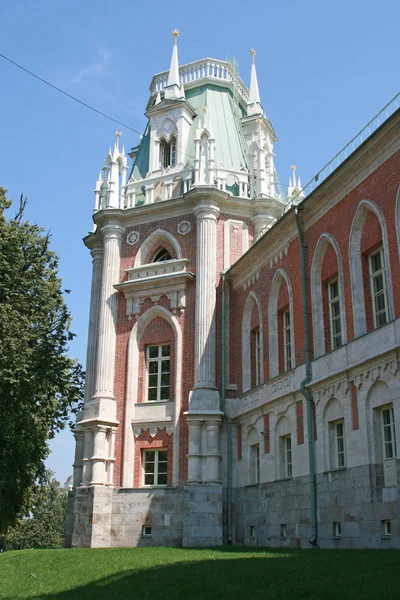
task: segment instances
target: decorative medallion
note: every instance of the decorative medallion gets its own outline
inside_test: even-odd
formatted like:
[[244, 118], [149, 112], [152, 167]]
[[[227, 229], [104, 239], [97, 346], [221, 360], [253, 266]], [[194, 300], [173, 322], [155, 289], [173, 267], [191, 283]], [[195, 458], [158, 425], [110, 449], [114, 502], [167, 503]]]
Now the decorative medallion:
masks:
[[135, 245], [139, 240], [140, 236], [139, 232], [135, 231], [131, 231], [127, 236], [126, 240], [128, 245]]
[[182, 235], [186, 235], [191, 229], [191, 224], [187, 221], [183, 221], [178, 225], [177, 229], [178, 233], [179, 233]]

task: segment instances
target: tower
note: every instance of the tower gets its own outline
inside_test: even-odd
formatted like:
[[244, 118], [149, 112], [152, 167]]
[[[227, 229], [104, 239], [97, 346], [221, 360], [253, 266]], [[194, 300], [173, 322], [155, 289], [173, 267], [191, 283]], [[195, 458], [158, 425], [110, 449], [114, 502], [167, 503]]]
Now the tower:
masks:
[[222, 369], [225, 375], [226, 393], [234, 399], [236, 382], [228, 358], [224, 365], [221, 360], [221, 273], [247, 251], [252, 241], [268, 229], [284, 211], [284, 198], [276, 191], [273, 146], [278, 138], [261, 105], [253, 50], [249, 90], [231, 63], [208, 58], [179, 67], [177, 39], [180, 33], [175, 29], [170, 70], [153, 76], [146, 112], [148, 123], [138, 145], [129, 154], [133, 162], [129, 177], [126, 154], [120, 147], [119, 131], [95, 187], [94, 230], [84, 240], [93, 257], [85, 405], [77, 423], [71, 544], [75, 546], [133, 546], [144, 542], [149, 528], [156, 543], [195, 546], [223, 544], [224, 538], [224, 513], [227, 453], [225, 416], [221, 404]]

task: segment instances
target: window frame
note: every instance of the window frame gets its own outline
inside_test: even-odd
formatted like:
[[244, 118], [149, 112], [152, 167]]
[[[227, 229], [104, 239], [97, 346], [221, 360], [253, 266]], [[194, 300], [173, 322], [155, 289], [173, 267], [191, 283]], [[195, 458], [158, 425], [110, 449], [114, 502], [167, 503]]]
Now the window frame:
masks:
[[282, 437], [283, 445], [283, 472], [285, 478], [292, 478], [293, 473], [292, 450], [292, 445], [291, 434]]
[[261, 336], [260, 327], [258, 327], [253, 331], [254, 349], [255, 373], [255, 386], [258, 386], [262, 384], [261, 377]]
[[[380, 408], [381, 437], [382, 441], [382, 453], [383, 461], [395, 459], [397, 456], [397, 448], [396, 435], [393, 405], [386, 405]], [[386, 451], [389, 444], [392, 449], [392, 455], [388, 457]], [[385, 440], [385, 431], [390, 431], [391, 440]], [[384, 414], [388, 414], [390, 418], [389, 419], [389, 423], [384, 423]]]
[[260, 445], [261, 444], [257, 443], [250, 446], [250, 462], [251, 462], [249, 471], [251, 478], [251, 484], [260, 484]]
[[[342, 338], [342, 326], [341, 303], [339, 279], [340, 278], [336, 277], [328, 282], [328, 292], [329, 314], [330, 336], [331, 350], [335, 350], [343, 345]], [[337, 295], [333, 296], [332, 288], [334, 285], [337, 286]], [[335, 332], [334, 324], [339, 323], [339, 331]], [[337, 307], [338, 314], [334, 315], [334, 306]], [[336, 342], [338, 338], [339, 342]]]
[[[335, 465], [337, 469], [345, 468], [347, 463], [346, 458], [345, 432], [344, 419], [340, 419], [333, 423], [334, 429], [335, 451]], [[338, 428], [341, 428], [341, 434], [339, 434]]]
[[[165, 448], [143, 448], [142, 451], [142, 467], [143, 487], [166, 487], [168, 484], [168, 450]], [[146, 474], [146, 464], [153, 463], [153, 461], [146, 460], [146, 454], [150, 452], [154, 452], [154, 473], [148, 472]], [[159, 467], [160, 463], [166, 465], [165, 473], [159, 471]], [[146, 483], [146, 476], [153, 476], [153, 483]], [[160, 461], [160, 453], [163, 452], [166, 454], [166, 459]], [[165, 475], [165, 483], [159, 483], [159, 479], [160, 475], [163, 476]]]
[[[170, 399], [171, 377], [171, 344], [169, 343], [153, 344], [148, 344], [145, 349], [146, 373], [146, 395], [145, 402], [168, 402]], [[157, 395], [156, 399], [149, 399], [149, 393], [150, 389], [157, 389]], [[156, 347], [158, 348], [158, 357], [150, 357], [150, 349]], [[157, 375], [157, 385], [150, 386], [150, 377], [155, 375]], [[157, 363], [157, 372], [150, 373], [150, 363]], [[168, 365], [169, 369], [168, 371], [162, 371], [162, 362], [166, 361], [170, 364]], [[168, 386], [162, 384], [162, 375], [165, 375], [168, 374]], [[168, 398], [161, 398], [163, 389], [168, 388]], [[169, 354], [162, 356], [163, 348], [169, 346]]]
[[[385, 255], [383, 246], [380, 246], [368, 254], [369, 282], [372, 308], [374, 327], [375, 329], [385, 325], [389, 322], [389, 311], [387, 287], [386, 274], [386, 268]], [[379, 269], [374, 270], [373, 259], [379, 255], [382, 263]], [[382, 296], [384, 301], [384, 308], [378, 311], [377, 300], [377, 296]], [[375, 290], [375, 283], [380, 277], [382, 281], [382, 289], [377, 292]], [[383, 323], [379, 323], [378, 320], [383, 313], [385, 320]]]
[[292, 369], [292, 337], [291, 326], [290, 309], [289, 307], [282, 312], [282, 335], [284, 355], [284, 370], [285, 372]]

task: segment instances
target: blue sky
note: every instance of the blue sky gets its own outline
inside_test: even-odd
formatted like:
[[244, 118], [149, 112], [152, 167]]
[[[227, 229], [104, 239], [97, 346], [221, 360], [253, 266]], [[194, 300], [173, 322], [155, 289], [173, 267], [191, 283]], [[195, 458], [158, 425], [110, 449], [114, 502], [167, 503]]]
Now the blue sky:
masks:
[[[169, 68], [172, 45], [171, 30], [180, 28], [179, 59], [181, 64], [209, 56], [222, 59], [235, 56], [240, 66], [240, 75], [248, 85], [250, 70], [250, 49], [254, 46], [262, 105], [280, 140], [275, 146], [277, 170], [282, 182], [287, 184], [291, 164], [295, 163], [304, 184], [342, 148], [399, 90], [399, 37], [400, 3], [395, 0], [353, 0], [329, 2], [318, 0], [292, 0], [245, 3], [234, 0], [227, 2], [205, 0], [201, 3], [124, 0], [114, 3], [101, 0], [16, 0], [0, 4], [1, 39], [0, 52], [87, 103], [140, 131], [145, 128], [144, 112], [151, 75]], [[71, 347], [71, 354], [85, 361], [91, 270], [90, 256], [80, 240], [91, 228], [94, 184], [115, 134], [116, 125], [77, 104], [0, 59], [1, 100], [0, 121], [0, 185], [9, 189], [9, 197], [17, 200], [21, 192], [29, 198], [27, 217], [52, 232], [52, 247], [60, 257], [60, 272], [65, 287], [73, 290], [67, 301], [74, 317], [73, 328], [77, 336]], [[51, 443], [52, 451], [48, 463], [62, 483], [72, 471], [73, 441], [70, 432], [63, 432]], [[139, 136], [119, 126], [126, 149], [136, 145]]]

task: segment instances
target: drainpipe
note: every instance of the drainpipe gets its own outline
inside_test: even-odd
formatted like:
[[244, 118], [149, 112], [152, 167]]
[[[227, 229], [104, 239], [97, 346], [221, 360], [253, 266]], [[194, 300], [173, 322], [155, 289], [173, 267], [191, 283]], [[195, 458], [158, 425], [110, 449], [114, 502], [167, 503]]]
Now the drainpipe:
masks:
[[227, 423], [227, 540], [228, 544], [232, 544], [232, 462], [231, 417], [226, 411], [225, 384], [225, 317], [226, 319], [225, 302], [226, 276], [226, 270], [221, 272], [222, 282], [222, 302], [221, 331], [221, 363], [222, 367], [221, 374], [221, 408]]
[[306, 247], [304, 239], [304, 235], [299, 214], [299, 209], [296, 205], [294, 211], [300, 242], [301, 271], [302, 279], [302, 292], [303, 320], [305, 351], [305, 360], [306, 374], [304, 379], [301, 383], [301, 392], [306, 400], [307, 412], [307, 424], [308, 438], [309, 460], [310, 484], [310, 502], [312, 533], [310, 544], [316, 547], [318, 538], [317, 531], [316, 483], [315, 462], [315, 449], [313, 425], [313, 412], [312, 410], [313, 402], [311, 394], [307, 388], [312, 378], [309, 336], [309, 324], [306, 269]]

